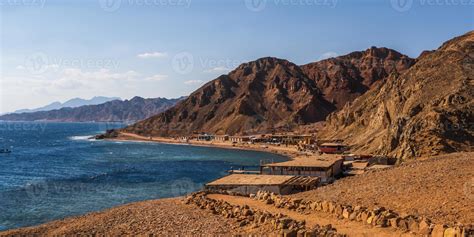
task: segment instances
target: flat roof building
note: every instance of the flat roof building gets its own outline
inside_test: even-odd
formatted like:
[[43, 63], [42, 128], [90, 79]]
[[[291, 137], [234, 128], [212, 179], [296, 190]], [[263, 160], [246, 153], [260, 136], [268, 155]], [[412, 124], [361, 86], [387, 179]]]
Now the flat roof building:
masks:
[[335, 177], [342, 173], [342, 169], [343, 159], [339, 157], [335, 156], [310, 156], [308, 157], [298, 157], [293, 160], [279, 163], [265, 164], [261, 169], [263, 174], [265, 168], [268, 170], [269, 174], [274, 175], [287, 175], [306, 176], [319, 177], [322, 183], [327, 183], [332, 181]]
[[211, 190], [229, 191], [242, 194], [243, 195], [255, 194], [259, 191], [262, 190], [284, 195], [309, 190], [316, 188], [319, 182], [319, 177], [313, 177], [293, 176], [285, 175], [269, 175], [247, 174], [232, 174], [206, 184], [206, 189]]

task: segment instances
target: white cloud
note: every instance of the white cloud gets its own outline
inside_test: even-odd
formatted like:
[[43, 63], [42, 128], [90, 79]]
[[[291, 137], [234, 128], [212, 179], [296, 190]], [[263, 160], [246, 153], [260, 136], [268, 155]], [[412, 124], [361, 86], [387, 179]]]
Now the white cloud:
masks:
[[189, 85], [198, 85], [203, 83], [203, 81], [201, 80], [187, 80], [189, 81], [185, 81], [184, 84]]
[[335, 52], [325, 52], [327, 53], [323, 53], [318, 59], [319, 61], [331, 58], [338, 57], [339, 55]]
[[136, 56], [139, 58], [145, 59], [150, 58], [163, 58], [168, 56], [168, 54], [164, 52], [147, 52], [139, 54]]
[[216, 68], [209, 69], [204, 71], [204, 72], [209, 73], [221, 72], [225, 72], [230, 71], [230, 69], [225, 67], [214, 67]]
[[168, 75], [157, 74], [146, 78], [145, 79], [145, 80], [150, 81], [161, 81], [166, 79], [167, 77], [168, 79]]

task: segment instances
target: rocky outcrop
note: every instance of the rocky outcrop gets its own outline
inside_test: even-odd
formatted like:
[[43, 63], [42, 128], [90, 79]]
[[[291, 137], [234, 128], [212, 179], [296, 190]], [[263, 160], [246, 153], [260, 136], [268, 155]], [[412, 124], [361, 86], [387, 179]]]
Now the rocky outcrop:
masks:
[[125, 101], [116, 100], [97, 105], [90, 105], [73, 108], [64, 108], [56, 110], [35, 112], [31, 113], [17, 113], [0, 116], [0, 120], [9, 121], [45, 121], [68, 122], [135, 122], [160, 113], [170, 108], [183, 98], [177, 99], [168, 99], [162, 98], [146, 99], [139, 97], [135, 97], [130, 100], [123, 100]]
[[317, 87], [321, 89], [324, 98], [331, 103], [338, 109], [342, 109], [348, 102], [352, 101], [372, 88], [380, 83], [391, 74], [401, 74], [415, 64], [415, 60], [392, 49], [372, 47], [364, 51], [353, 52], [343, 56], [331, 58], [301, 66], [302, 69], [308, 77], [316, 82]]
[[256, 195], [250, 195], [251, 198], [261, 201], [269, 205], [272, 205], [278, 208], [282, 208], [308, 214], [314, 211], [319, 212], [329, 213], [340, 219], [346, 219], [350, 221], [362, 222], [364, 224], [380, 228], [393, 228], [425, 236], [469, 236], [474, 234], [474, 226], [470, 225], [464, 225], [460, 223], [450, 224], [435, 224], [425, 217], [415, 215], [403, 214], [399, 214], [383, 207], [378, 207], [371, 209], [364, 207], [341, 204], [330, 201], [308, 201], [286, 197], [263, 191], [259, 191]]
[[351, 103], [347, 105], [340, 111], [329, 116], [325, 127], [319, 135], [320, 139], [341, 139], [352, 146], [352, 151], [359, 152], [393, 156], [399, 158], [408, 158], [460, 151], [471, 151], [474, 144], [474, 131], [473, 127], [474, 115], [474, 84], [472, 80], [474, 76], [474, 31], [444, 43], [437, 51], [424, 53], [412, 67], [402, 74], [392, 74], [385, 80]]

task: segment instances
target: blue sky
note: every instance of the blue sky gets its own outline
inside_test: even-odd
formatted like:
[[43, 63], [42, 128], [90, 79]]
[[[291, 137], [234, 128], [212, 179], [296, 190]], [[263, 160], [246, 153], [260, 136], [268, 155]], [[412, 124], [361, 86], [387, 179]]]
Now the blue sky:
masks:
[[136, 95], [146, 97], [177, 97], [188, 94], [206, 82], [237, 67], [240, 63], [267, 56], [273, 56], [287, 59], [297, 64], [309, 63], [329, 56], [340, 55], [374, 46], [382, 46], [392, 48], [415, 58], [422, 50], [438, 48], [442, 42], [474, 29], [474, 1], [470, 0], [230, 0], [67, 0], [0, 0], [1, 7], [0, 50], [1, 81], [0, 114], [18, 109], [37, 107], [55, 101], [63, 101], [75, 97], [89, 98], [96, 95], [115, 96], [127, 99]]

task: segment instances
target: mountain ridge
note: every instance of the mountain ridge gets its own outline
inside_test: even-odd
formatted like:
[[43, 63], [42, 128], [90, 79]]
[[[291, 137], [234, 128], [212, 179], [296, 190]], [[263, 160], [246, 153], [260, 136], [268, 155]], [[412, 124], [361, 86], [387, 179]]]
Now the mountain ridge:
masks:
[[323, 139], [342, 139], [351, 145], [354, 151], [360, 152], [386, 155], [403, 158], [435, 155], [459, 151], [472, 151], [474, 136], [472, 124], [474, 120], [474, 84], [472, 80], [474, 76], [474, 30], [444, 43], [436, 50], [422, 53], [414, 66], [401, 75], [391, 75], [392, 78], [379, 85], [358, 98], [338, 112], [329, 116], [326, 125], [319, 135]]
[[8, 114], [0, 116], [0, 120], [7, 121], [44, 121], [67, 122], [135, 122], [160, 113], [173, 106], [178, 102], [183, 99], [183, 97], [175, 99], [157, 98], [146, 99], [136, 96], [129, 100], [114, 100], [96, 105], [88, 105], [72, 108], [68, 107], [49, 111], [42, 111], [30, 113]]
[[75, 98], [65, 101], [67, 102], [62, 103], [57, 101], [41, 107], [33, 109], [25, 109], [17, 110], [11, 113], [29, 113], [30, 113], [42, 111], [46, 111], [55, 110], [68, 107], [73, 108], [82, 106], [87, 105], [95, 105], [104, 103], [115, 100], [121, 100], [121, 98], [119, 97], [112, 97], [96, 96], [90, 99]]
[[[175, 107], [161, 114], [140, 122], [124, 129], [124, 131], [145, 135], [172, 136], [185, 135], [200, 132], [235, 135], [236, 134], [263, 133], [285, 131], [292, 131], [303, 125], [324, 121], [329, 114], [339, 109], [335, 103], [328, 101], [328, 97], [318, 85], [318, 73], [328, 66], [324, 62], [339, 62], [345, 71], [351, 71], [347, 67], [353, 67], [357, 69], [357, 74], [352, 81], [370, 79], [370, 85], [385, 78], [388, 74], [384, 66], [393, 71], [402, 72], [414, 64], [414, 60], [393, 50], [372, 47], [367, 53], [355, 53], [310, 64], [319, 67], [321, 63], [323, 69], [300, 66], [286, 60], [273, 57], [264, 57], [251, 62], [243, 63], [226, 75], [222, 75], [204, 85]], [[395, 62], [395, 66], [375, 63], [361, 65], [367, 61], [383, 60], [388, 57]], [[373, 55], [356, 67], [350, 59], [372, 53]], [[361, 74], [364, 65], [370, 69], [375, 68], [377, 73], [367, 73], [369, 78]], [[334, 76], [330, 80], [339, 80], [340, 76]], [[350, 89], [342, 93], [351, 94]], [[348, 99], [337, 103], [345, 103]], [[345, 60], [351, 62], [345, 64]], [[365, 90], [358, 93], [363, 94]]]

